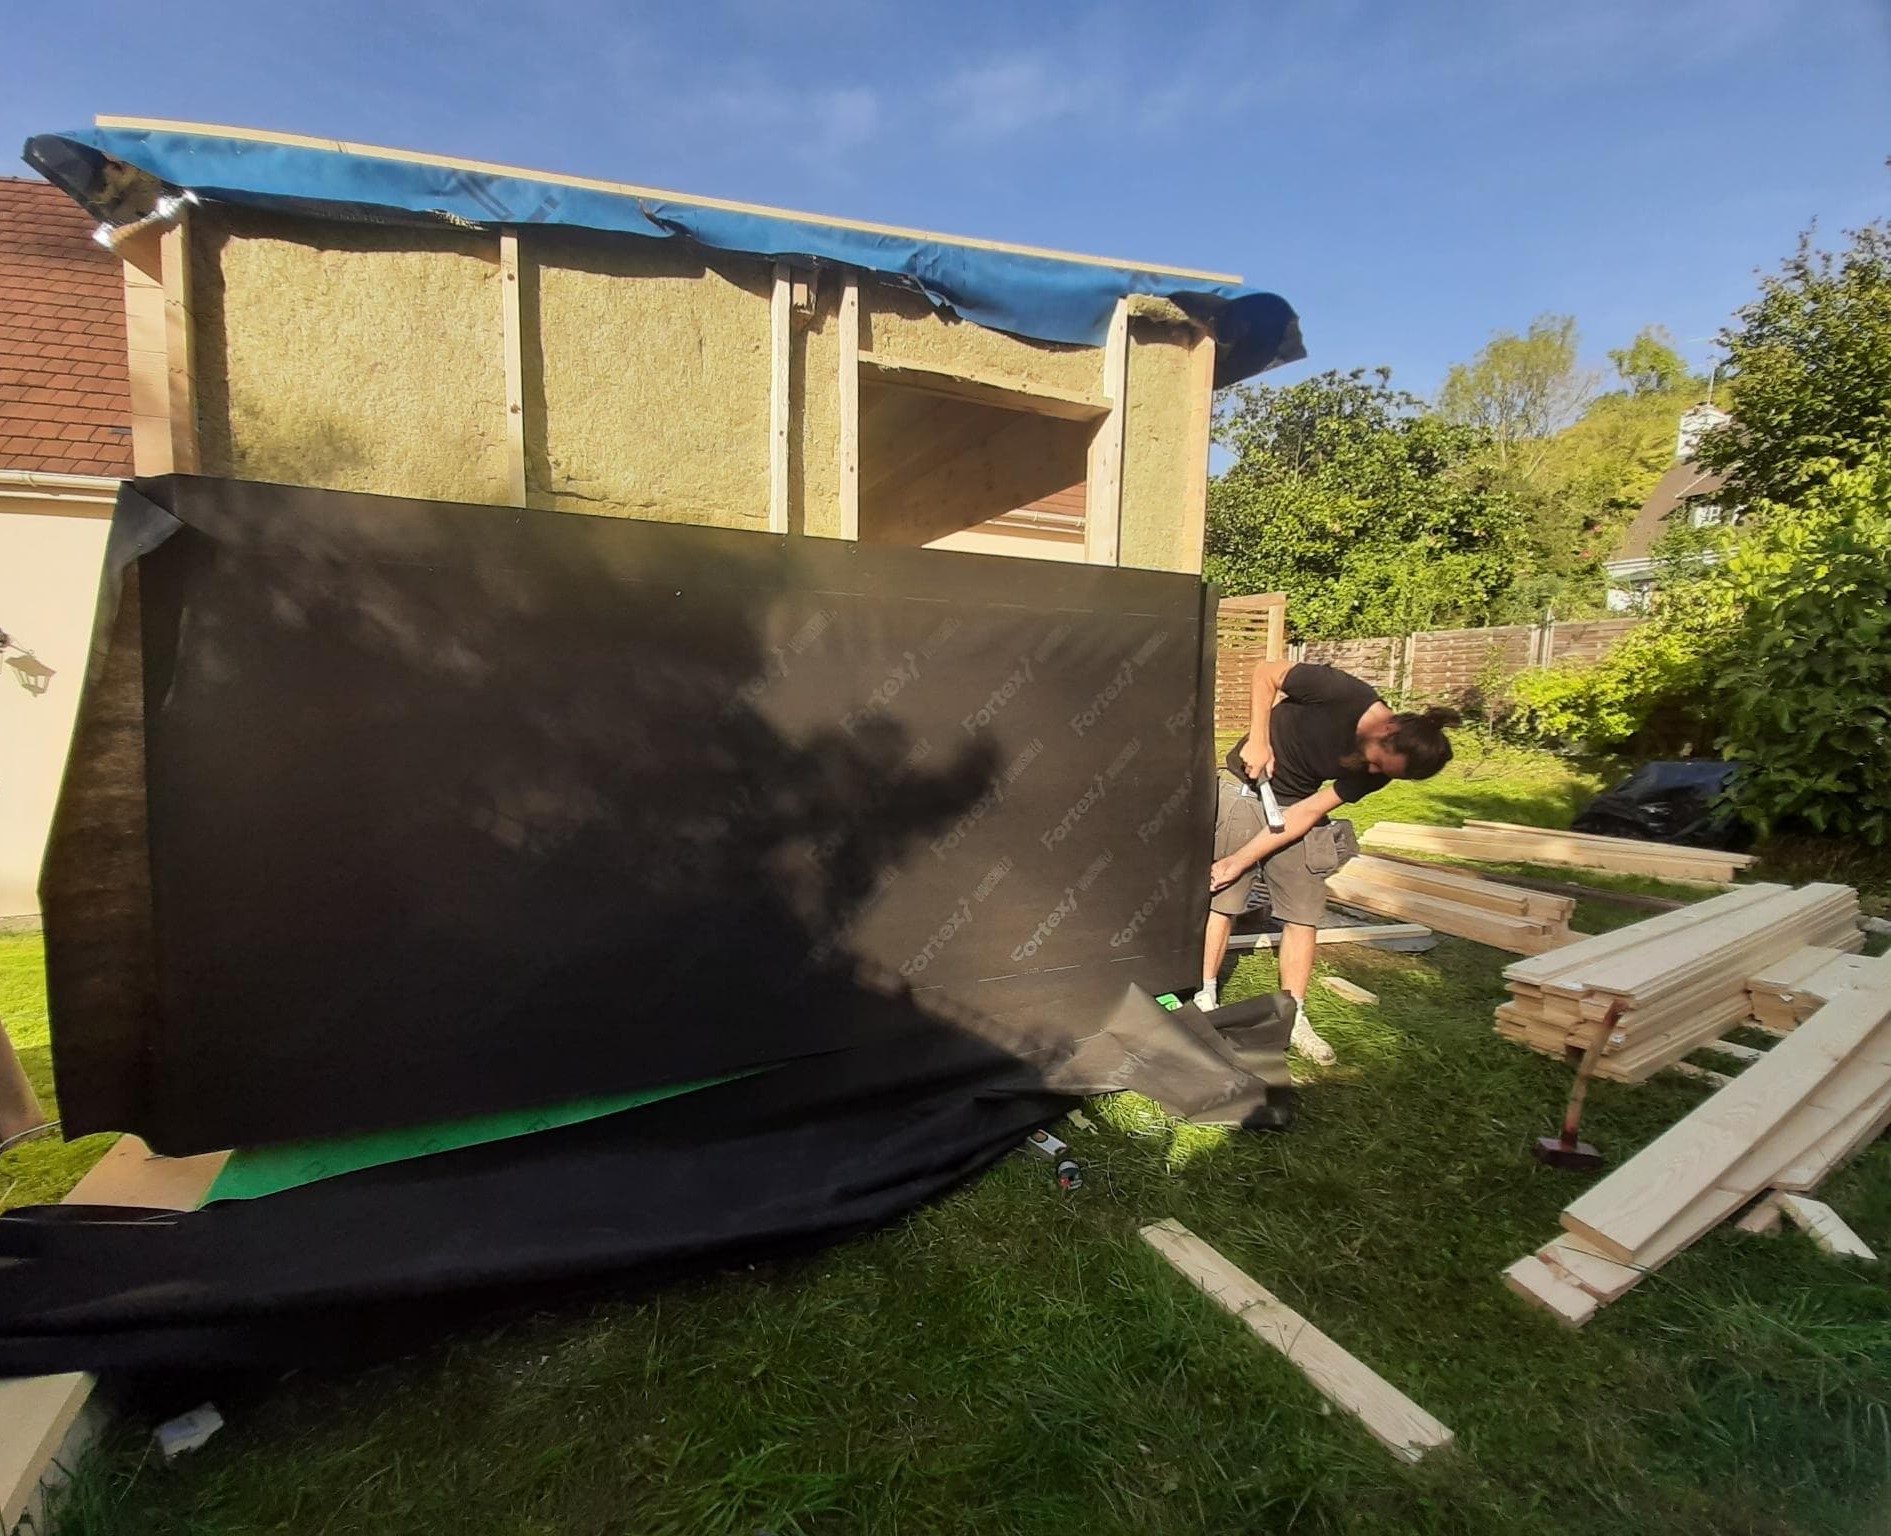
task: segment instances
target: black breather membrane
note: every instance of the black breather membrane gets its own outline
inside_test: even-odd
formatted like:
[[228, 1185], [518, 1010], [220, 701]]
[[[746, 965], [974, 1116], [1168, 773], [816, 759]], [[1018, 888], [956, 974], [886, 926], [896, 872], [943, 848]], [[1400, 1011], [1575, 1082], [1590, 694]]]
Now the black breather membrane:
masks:
[[43, 883], [56, 1077], [68, 1134], [127, 1129], [169, 1154], [343, 1136], [740, 1072], [738, 1079], [579, 1124], [389, 1164], [175, 1217], [58, 1207], [0, 1216], [0, 1372], [142, 1363], [294, 1358], [372, 1304], [604, 1273], [640, 1279], [869, 1229], [980, 1170], [1080, 1094], [1131, 1088], [1204, 1122], [1283, 1124], [1285, 1015], [1270, 1000], [1205, 1016], [1152, 1001], [1198, 976], [1212, 837], [1212, 595], [1190, 576], [171, 476], [125, 488], [115, 521], [92, 661]]

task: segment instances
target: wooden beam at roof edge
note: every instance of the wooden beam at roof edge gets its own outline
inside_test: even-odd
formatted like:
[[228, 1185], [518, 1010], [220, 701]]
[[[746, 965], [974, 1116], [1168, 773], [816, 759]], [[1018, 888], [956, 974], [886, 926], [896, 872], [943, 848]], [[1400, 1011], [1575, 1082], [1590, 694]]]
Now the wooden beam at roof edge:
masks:
[[768, 532], [782, 534], [788, 532], [791, 314], [792, 273], [785, 263], [775, 263], [771, 308], [771, 356]]
[[505, 407], [505, 437], [509, 504], [520, 507], [527, 506], [527, 490], [523, 403], [522, 298], [519, 241], [515, 233], [500, 234], [499, 255], [504, 355]]
[[848, 272], [842, 289], [838, 320], [839, 357], [838, 368], [839, 404], [839, 537], [856, 542], [859, 538], [860, 472], [860, 413], [859, 390], [860, 356], [860, 291], [858, 274]]
[[1100, 423], [1090, 448], [1086, 489], [1085, 520], [1085, 562], [1113, 566], [1120, 563], [1120, 533], [1123, 454], [1125, 441], [1128, 300], [1119, 298], [1111, 320], [1104, 355], [1102, 394], [1109, 405], [1109, 413]]

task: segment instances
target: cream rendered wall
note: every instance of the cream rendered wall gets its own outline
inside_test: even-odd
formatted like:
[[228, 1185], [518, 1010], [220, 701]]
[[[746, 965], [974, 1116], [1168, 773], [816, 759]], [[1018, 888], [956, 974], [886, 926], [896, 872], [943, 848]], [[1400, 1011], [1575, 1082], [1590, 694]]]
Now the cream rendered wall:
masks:
[[11, 666], [0, 666], [0, 919], [37, 914], [39, 869], [63, 770], [88, 654], [102, 558], [110, 523], [110, 501], [86, 502], [65, 498], [26, 499], [0, 495], [0, 628], [54, 671], [42, 695], [28, 693]]

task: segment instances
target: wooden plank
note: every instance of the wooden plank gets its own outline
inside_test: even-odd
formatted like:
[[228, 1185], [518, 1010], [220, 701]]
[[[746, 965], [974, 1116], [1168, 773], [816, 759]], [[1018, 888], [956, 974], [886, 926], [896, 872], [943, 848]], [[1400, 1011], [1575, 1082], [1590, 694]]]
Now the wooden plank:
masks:
[[1659, 989], [1673, 989], [1711, 971], [1743, 977], [1753, 959], [1795, 947], [1795, 933], [1830, 925], [1839, 920], [1848, 902], [1855, 912], [1857, 896], [1848, 887], [1814, 884], [1772, 898], [1757, 906], [1721, 916], [1688, 931], [1685, 945], [1646, 946], [1615, 955], [1600, 965], [1581, 973], [1585, 988], [1639, 999]]
[[1127, 333], [1127, 299], [1118, 300], [1111, 322], [1103, 362], [1102, 393], [1109, 406], [1108, 414], [1099, 422], [1089, 450], [1086, 483], [1085, 522], [1085, 562], [1111, 566], [1119, 565], [1123, 457], [1126, 425]]
[[1783, 1214], [1776, 1197], [1769, 1195], [1756, 1202], [1733, 1223], [1736, 1229], [1748, 1235], [1772, 1235], [1777, 1233], [1783, 1220]]
[[174, 445], [171, 421], [171, 386], [168, 357], [168, 330], [163, 279], [162, 232], [152, 227], [124, 240], [117, 249], [122, 258], [134, 473], [141, 476], [166, 474], [173, 469]]
[[1514, 953], [1535, 954], [1572, 941], [1566, 929], [1559, 930], [1545, 920], [1507, 915], [1404, 889], [1351, 881], [1343, 870], [1328, 878], [1331, 896], [1377, 915], [1421, 921], [1433, 930]]
[[1343, 978], [1327, 975], [1319, 978], [1321, 985], [1341, 998], [1362, 1005], [1377, 1005], [1380, 1000], [1378, 995]]
[[1729, 851], [1600, 834], [1483, 819], [1469, 818], [1462, 825], [1481, 829], [1535, 835], [1544, 835], [1587, 843], [1608, 848], [1641, 849], [1655, 848], [1682, 859], [1690, 859], [1705, 863], [1729, 863], [1736, 869], [1752, 867], [1757, 861], [1756, 856]]
[[1644, 850], [1654, 845], [1632, 845], [1634, 851], [1604, 850], [1545, 840], [1526, 842], [1517, 835], [1470, 828], [1419, 827], [1402, 823], [1377, 823], [1361, 838], [1364, 846], [1424, 851], [1488, 862], [1523, 862], [1592, 868], [1619, 873], [1642, 874], [1684, 883], [1728, 884], [1727, 878], [1704, 876], [1694, 864], [1679, 868], [1672, 860]]
[[1555, 1271], [1567, 1278], [1601, 1303], [1613, 1301], [1646, 1278], [1647, 1270], [1632, 1264], [1625, 1264], [1597, 1252], [1593, 1247], [1572, 1234], [1565, 1233], [1540, 1247], [1536, 1254]]
[[1745, 978], [1748, 989], [1790, 992], [1830, 961], [1842, 958], [1848, 952], [1836, 948], [1808, 945], [1767, 963]]
[[1734, 1078], [1723, 1073], [1695, 1065], [1684, 1060], [1676, 1060], [1666, 1064], [1664, 1069], [1677, 1075], [1707, 1083], [1716, 1088], [1724, 1087], [1733, 1082]]
[[931, 364], [897, 359], [875, 351], [858, 351], [858, 369], [872, 382], [895, 385], [937, 396], [1033, 415], [1085, 422], [1105, 420], [1111, 413], [1111, 402], [1103, 396], [1068, 391], [1034, 381], [967, 370], [941, 368]]
[[839, 362], [839, 420], [840, 538], [852, 541], [859, 540], [860, 478], [860, 412], [859, 389], [861, 350], [860, 284], [858, 274], [850, 271], [842, 287], [838, 318]]
[[1416, 1463], [1427, 1451], [1452, 1444], [1451, 1431], [1179, 1223], [1166, 1220], [1142, 1228], [1142, 1236], [1182, 1275], [1300, 1369], [1314, 1387], [1333, 1404], [1357, 1416], [1369, 1432], [1397, 1456]]
[[[1601, 1252], [1625, 1261], [1641, 1258], [1641, 1250], [1699, 1198], [1733, 1174], [1736, 1180], [1749, 1156], [1818, 1092], [1836, 1068], [1866, 1047], [1891, 1016], [1891, 998], [1853, 992], [1831, 1004], [1732, 1082], [1564, 1209], [1561, 1224], [1589, 1240]], [[1752, 1188], [1762, 1187], [1789, 1157], [1762, 1171]], [[1798, 1123], [1810, 1127], [1811, 1116]]]
[[1780, 1193], [1773, 1198], [1783, 1216], [1801, 1229], [1824, 1251], [1838, 1257], [1858, 1258], [1870, 1262], [1876, 1262], [1876, 1254], [1829, 1205], [1797, 1193]]
[[1767, 1052], [1735, 1042], [1719, 1039], [1706, 1043], [1702, 1049], [1745, 1063], [1752, 1063], [1763, 1058]]
[[193, 474], [200, 472], [199, 428], [195, 386], [194, 324], [191, 298], [190, 215], [186, 208], [161, 236], [160, 251], [165, 327], [165, 350], [172, 471]]
[[928, 243], [1038, 257], [1062, 262], [1125, 269], [1227, 284], [1240, 284], [1244, 279], [1234, 275], [956, 235], [686, 193], [639, 185], [334, 139], [197, 122], [102, 114], [95, 116], [96, 127], [211, 136], [331, 152], [372, 159], [438, 167], [484, 175], [520, 178], [646, 200], [668, 201], [692, 207], [730, 211]]
[[[1188, 427], [1183, 450], [1187, 476], [1181, 500], [1180, 560], [1183, 571], [1200, 572], [1205, 552], [1206, 504], [1209, 478], [1214, 402], [1214, 377], [1217, 355], [1217, 344], [1213, 334], [1203, 330], [1195, 335], [1190, 351]], [[1270, 655], [1272, 637], [1270, 624]]]
[[1549, 955], [1508, 965], [1503, 972], [1506, 981], [1539, 984], [1582, 972], [1600, 960], [1640, 945], [1670, 938], [1712, 918], [1767, 900], [1790, 889], [1784, 885], [1756, 883], [1593, 937]]
[[788, 532], [790, 391], [791, 323], [791, 273], [786, 263], [775, 264], [771, 308], [771, 338], [768, 532], [782, 534]]
[[1883, 1090], [1840, 1118], [1834, 1126], [1790, 1163], [1780, 1169], [1771, 1181], [1775, 1188], [1787, 1191], [1806, 1192], [1816, 1189], [1830, 1173], [1891, 1128], [1891, 1080]]
[[[1673, 849], [1668, 845], [1634, 840], [1593, 838], [1541, 829], [1509, 829], [1467, 824], [1458, 827], [1422, 825], [1423, 832], [1448, 835], [1453, 844], [1484, 850], [1484, 857], [1497, 856], [1520, 862], [1569, 862], [1592, 868], [1613, 868], [1611, 860], [1621, 857], [1656, 866], [1678, 879], [1693, 879], [1701, 883], [1728, 883], [1737, 866], [1726, 859], [1702, 859]], [[1399, 823], [1401, 827], [1420, 825]]]
[[[91, 1374], [65, 1373], [59, 1375], [0, 1380], [0, 1531], [12, 1533], [30, 1512], [37, 1522], [42, 1512], [42, 1486], [57, 1486], [89, 1436], [75, 1447], [71, 1438], [82, 1425], [96, 1384]], [[55, 1468], [54, 1461], [66, 1461], [64, 1468]]]
[[[1419, 924], [1396, 923], [1322, 927], [1316, 930], [1316, 943], [1323, 944], [1335, 943], [1396, 941], [1432, 938], [1431, 930]], [[1230, 950], [1278, 948], [1280, 935], [1269, 933], [1237, 933], [1230, 937], [1228, 944]]]
[[[1341, 871], [1349, 878], [1428, 894], [1512, 916], [1529, 916], [1534, 898], [1528, 892], [1467, 872], [1401, 862], [1370, 855], [1361, 855], [1348, 862]], [[1541, 914], [1566, 920], [1573, 915], [1574, 900], [1555, 903], [1553, 909]]]
[[1503, 1272], [1502, 1278], [1505, 1286], [1526, 1300], [1549, 1312], [1567, 1327], [1580, 1327], [1592, 1317], [1598, 1308], [1596, 1299], [1555, 1271], [1533, 1253], [1518, 1260]]
[[526, 466], [524, 424], [522, 330], [522, 303], [518, 236], [502, 232], [499, 243], [500, 283], [504, 356], [505, 420], [509, 504], [520, 508], [527, 505]]

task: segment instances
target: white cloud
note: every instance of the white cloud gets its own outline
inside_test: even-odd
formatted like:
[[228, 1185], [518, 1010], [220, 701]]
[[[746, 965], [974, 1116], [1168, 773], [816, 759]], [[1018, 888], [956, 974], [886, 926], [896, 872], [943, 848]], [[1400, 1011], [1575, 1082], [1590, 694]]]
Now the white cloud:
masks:
[[935, 111], [944, 132], [951, 137], [991, 140], [1004, 139], [1073, 116], [1088, 105], [1094, 95], [1091, 82], [1047, 64], [1040, 55], [1018, 54], [994, 58], [951, 75], [936, 91]]

